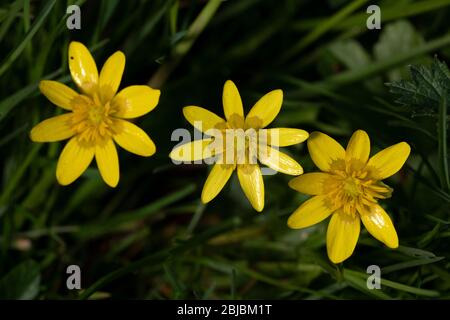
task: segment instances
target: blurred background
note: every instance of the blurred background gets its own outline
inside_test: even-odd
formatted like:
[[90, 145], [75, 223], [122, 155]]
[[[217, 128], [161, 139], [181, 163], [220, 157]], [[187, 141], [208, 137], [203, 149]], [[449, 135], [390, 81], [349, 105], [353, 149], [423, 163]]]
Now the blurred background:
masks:
[[[448, 117], [432, 94], [437, 85], [450, 90], [450, 82], [433, 83], [433, 58], [446, 62], [450, 57], [450, 0], [347, 1], [343, 0], [210, 0], [62, 1], [0, 1], [0, 298], [17, 299], [347, 299], [450, 299], [450, 229], [446, 126]], [[182, 107], [195, 104], [222, 115], [222, 86], [230, 78], [240, 89], [246, 113], [262, 95], [275, 88], [284, 90], [284, 105], [272, 127], [291, 127], [326, 132], [345, 145], [355, 129], [365, 129], [371, 138], [372, 153], [402, 140], [412, 145], [412, 154], [403, 169], [385, 182], [395, 189], [392, 198], [381, 202], [394, 221], [400, 240], [400, 248], [391, 251], [363, 230], [353, 256], [337, 267], [328, 260], [325, 244], [326, 222], [304, 230], [290, 230], [286, 225], [287, 218], [307, 197], [287, 188], [291, 177], [281, 174], [263, 177], [266, 189], [265, 210], [259, 214], [251, 208], [234, 175], [216, 199], [206, 206], [200, 203], [200, 192], [209, 169], [206, 165], [174, 165], [167, 155], [177, 142], [170, 139], [175, 128], [192, 128], [182, 116]], [[62, 112], [38, 92], [38, 80], [53, 79], [73, 86], [68, 69], [67, 48], [72, 39], [88, 45], [99, 67], [114, 52], [121, 49], [128, 57], [121, 86], [148, 84], [163, 91], [158, 107], [137, 121], [156, 143], [158, 153], [147, 159], [119, 150], [121, 177], [117, 189], [108, 188], [93, 164], [80, 179], [68, 187], [58, 186], [55, 176], [56, 162], [64, 143], [40, 144], [30, 142], [29, 130], [40, 121]], [[317, 171], [308, 155], [305, 143], [284, 149], [309, 172]], [[81, 7], [81, 30], [68, 30], [66, 8], [73, 3]], [[366, 267], [381, 266], [382, 290], [368, 290]], [[82, 290], [67, 290], [68, 265], [80, 266]], [[377, 4], [381, 10], [381, 29], [367, 29], [367, 6]]]

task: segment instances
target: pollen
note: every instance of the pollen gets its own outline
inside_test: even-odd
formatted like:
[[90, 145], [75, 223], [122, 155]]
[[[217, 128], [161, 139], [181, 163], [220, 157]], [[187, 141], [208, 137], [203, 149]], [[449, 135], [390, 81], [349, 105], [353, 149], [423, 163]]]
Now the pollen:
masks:
[[84, 95], [79, 95], [72, 103], [73, 110], [72, 123], [72, 128], [78, 135], [79, 140], [88, 143], [95, 144], [109, 139], [114, 133], [114, 120], [113, 115], [115, 111], [111, 106], [109, 102], [104, 103], [103, 104], [96, 93], [92, 98]]
[[356, 166], [346, 166], [346, 168], [342, 170], [336, 169], [332, 171], [329, 179], [324, 184], [324, 190], [328, 197], [330, 204], [333, 208], [333, 210], [340, 210], [346, 214], [354, 218], [360, 213], [364, 211], [365, 207], [373, 205], [377, 203], [378, 199], [384, 199], [390, 197], [392, 193], [392, 189], [380, 181], [370, 179], [368, 172], [366, 169], [358, 170], [352, 169]]

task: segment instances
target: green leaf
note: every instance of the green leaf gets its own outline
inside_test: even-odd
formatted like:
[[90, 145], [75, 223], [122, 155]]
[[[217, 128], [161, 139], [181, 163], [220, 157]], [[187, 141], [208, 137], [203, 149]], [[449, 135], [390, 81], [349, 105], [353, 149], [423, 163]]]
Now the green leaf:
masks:
[[[374, 47], [374, 58], [379, 61], [387, 60], [391, 57], [400, 53], [404, 53], [408, 52], [412, 49], [423, 45], [424, 41], [420, 34], [418, 34], [411, 23], [405, 20], [401, 20], [389, 24], [385, 27], [384, 27], [379, 40]], [[392, 81], [401, 79], [405, 73], [404, 68], [397, 68], [389, 71], [388, 76], [389, 80]]]
[[434, 263], [442, 260], [446, 258], [444, 257], [435, 257], [433, 258], [426, 258], [414, 260], [407, 261], [395, 264], [381, 269], [381, 274], [385, 274], [405, 269]]
[[414, 112], [426, 113], [430, 115], [436, 114], [442, 99], [442, 97], [445, 93], [447, 101], [450, 100], [448, 96], [450, 87], [450, 72], [445, 62], [441, 62], [436, 57], [430, 67], [421, 65], [417, 66], [410, 66], [411, 80], [402, 80], [386, 84], [390, 87], [390, 92], [397, 96], [397, 102], [404, 105], [411, 107]]
[[397, 249], [397, 251], [409, 256], [420, 259], [423, 258], [434, 258], [437, 256], [433, 253], [428, 251], [410, 247], [403, 246], [399, 246]]
[[392, 299], [389, 295], [385, 294], [382, 290], [370, 290], [367, 286], [367, 282], [366, 280], [359, 277], [358, 278], [358, 274], [354, 274], [354, 272], [350, 270], [346, 269], [343, 274], [344, 274], [344, 278], [348, 285], [352, 287], [357, 290], [361, 291], [363, 293], [378, 299], [384, 300], [388, 300]]
[[39, 265], [34, 260], [28, 260], [18, 265], [2, 278], [0, 280], [0, 299], [13, 300], [30, 300], [35, 298], [38, 294], [41, 277]]
[[[381, 280], [381, 287], [385, 286], [401, 291], [411, 293], [417, 295], [431, 297], [439, 297], [439, 292], [432, 290], [418, 288], [406, 285], [396, 282], [389, 280], [384, 279], [382, 275]], [[346, 269], [344, 273], [346, 279], [353, 279], [350, 281], [354, 281], [359, 278], [363, 279], [367, 278], [367, 274], [347, 269]], [[358, 284], [361, 286], [366, 285], [366, 281], [362, 280], [364, 282]], [[369, 292], [378, 291], [382, 290], [370, 290], [366, 288]]]
[[388, 280], [382, 278], [381, 281], [381, 286], [385, 286], [402, 291], [411, 293], [416, 295], [430, 297], [437, 297], [439, 296], [439, 292], [434, 290], [423, 289], [410, 286], [406, 285], [396, 282]]
[[361, 45], [360, 43], [352, 39], [353, 40], [348, 40], [336, 42], [330, 45], [329, 49], [334, 56], [344, 64], [347, 68], [352, 69], [357, 69], [366, 65], [370, 63], [371, 59], [369, 55]]

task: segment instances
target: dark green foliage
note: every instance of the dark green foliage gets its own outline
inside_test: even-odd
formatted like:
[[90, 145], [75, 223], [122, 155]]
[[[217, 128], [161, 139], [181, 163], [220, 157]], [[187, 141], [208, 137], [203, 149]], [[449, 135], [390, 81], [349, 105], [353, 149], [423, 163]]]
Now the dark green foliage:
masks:
[[447, 95], [447, 101], [450, 94], [450, 72], [445, 62], [438, 61], [438, 58], [434, 58], [433, 63], [429, 66], [419, 65], [415, 66], [415, 65], [410, 66], [411, 80], [401, 80], [387, 84], [389, 87], [391, 92], [398, 97], [396, 101], [411, 108], [413, 110], [418, 110], [432, 114], [436, 114], [443, 96]]
[[[0, 298], [21, 299], [170, 299], [179, 298], [202, 299], [232, 298], [241, 299], [450, 299], [450, 201], [447, 153], [447, 126], [450, 77], [445, 63], [450, 60], [450, 0], [377, 0], [382, 12], [381, 30], [366, 29], [366, 7], [374, 1], [354, 0], [218, 0], [64, 1], [14, 0], [0, 5]], [[271, 127], [290, 127], [323, 131], [345, 145], [355, 129], [365, 129], [371, 138], [372, 153], [404, 140], [410, 144], [413, 152], [402, 170], [384, 182], [395, 189], [391, 198], [380, 202], [393, 219], [401, 243], [397, 251], [385, 247], [363, 229], [353, 256], [337, 267], [329, 261], [326, 251], [326, 221], [306, 230], [290, 230], [286, 225], [287, 218], [307, 197], [288, 188], [289, 175], [264, 176], [266, 195], [264, 213], [255, 213], [244, 196], [234, 176], [215, 200], [205, 206], [200, 201], [201, 190], [209, 169], [206, 165], [174, 165], [167, 156], [177, 142], [170, 139], [175, 128], [191, 128], [181, 113], [185, 105], [199, 105], [223, 116], [221, 102], [222, 86], [229, 78], [239, 87], [246, 113], [261, 95], [279, 87], [285, 93], [281, 112]], [[161, 89], [161, 101], [155, 110], [135, 122], [154, 139], [158, 153], [147, 159], [119, 150], [121, 174], [119, 186], [113, 190], [103, 183], [94, 164], [71, 186], [63, 187], [56, 183], [55, 167], [64, 142], [47, 144], [31, 143], [28, 132], [40, 121], [63, 112], [51, 104], [38, 90], [38, 81], [51, 78], [74, 87], [67, 67], [67, 48], [72, 39], [88, 45], [99, 67], [117, 50], [125, 52], [127, 61], [121, 87], [148, 83]], [[309, 172], [317, 171], [304, 144], [283, 148]], [[83, 291], [66, 289], [67, 265], [81, 266]], [[81, 5], [81, 30], [66, 29], [67, 2]], [[366, 285], [367, 267], [374, 264], [382, 267], [382, 290], [369, 290]]]

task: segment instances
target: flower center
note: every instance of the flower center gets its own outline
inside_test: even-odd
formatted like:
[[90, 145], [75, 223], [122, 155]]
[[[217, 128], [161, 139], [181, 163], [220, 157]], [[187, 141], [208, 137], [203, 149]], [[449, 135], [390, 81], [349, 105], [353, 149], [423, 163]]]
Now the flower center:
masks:
[[393, 190], [388, 186], [379, 181], [371, 179], [367, 171], [364, 167], [358, 170], [351, 169], [356, 166], [346, 166], [346, 168], [332, 170], [329, 180], [324, 181], [323, 188], [331, 207], [335, 210], [339, 210], [353, 217], [365, 210], [366, 207], [377, 203], [378, 199], [389, 198]]
[[88, 112], [88, 117], [91, 124], [95, 125], [99, 125], [104, 119], [108, 115], [105, 115], [105, 112], [106, 108], [102, 106], [100, 106], [94, 105]]
[[257, 131], [251, 128], [246, 129], [243, 117], [237, 114], [232, 114], [226, 122], [218, 124], [215, 128], [216, 129], [213, 135], [215, 140], [210, 146], [212, 153], [218, 155], [216, 162], [218, 163], [230, 165], [241, 164], [256, 164], [256, 154], [258, 142]]
[[114, 124], [112, 115], [114, 111], [109, 102], [102, 103], [97, 94], [93, 94], [92, 98], [84, 95], [80, 95], [74, 100], [72, 105], [73, 109], [72, 124], [72, 129], [76, 132], [79, 139], [87, 143], [98, 143], [110, 138], [114, 131]]
[[354, 198], [360, 195], [361, 193], [361, 185], [359, 179], [357, 179], [353, 177], [347, 177], [343, 182], [343, 189], [346, 194], [350, 197]]

